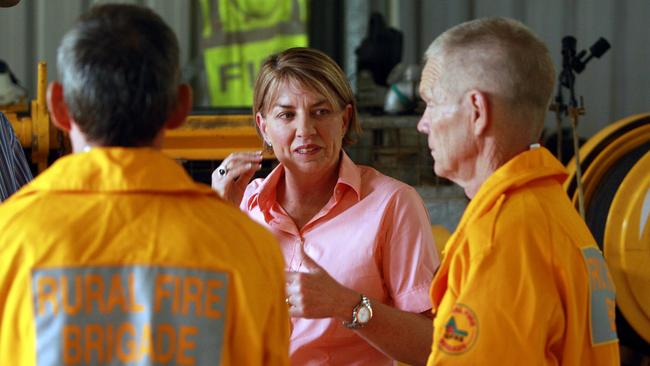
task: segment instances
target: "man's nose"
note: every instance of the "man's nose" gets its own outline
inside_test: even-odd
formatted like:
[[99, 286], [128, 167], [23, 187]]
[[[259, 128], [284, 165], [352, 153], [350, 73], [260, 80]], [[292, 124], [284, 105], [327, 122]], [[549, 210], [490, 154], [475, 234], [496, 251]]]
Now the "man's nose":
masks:
[[425, 112], [420, 118], [417, 124], [417, 130], [422, 133], [427, 135], [429, 131], [429, 127], [427, 115], [426, 110]]

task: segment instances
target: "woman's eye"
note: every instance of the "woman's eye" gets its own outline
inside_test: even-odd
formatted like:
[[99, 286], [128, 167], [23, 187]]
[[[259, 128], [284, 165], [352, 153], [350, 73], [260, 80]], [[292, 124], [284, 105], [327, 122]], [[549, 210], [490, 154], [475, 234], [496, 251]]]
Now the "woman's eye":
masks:
[[324, 116], [330, 114], [330, 111], [331, 110], [322, 108], [323, 109], [318, 109], [313, 113], [318, 116]]
[[293, 118], [295, 114], [292, 112], [282, 112], [277, 115], [277, 118], [282, 119], [289, 119]]

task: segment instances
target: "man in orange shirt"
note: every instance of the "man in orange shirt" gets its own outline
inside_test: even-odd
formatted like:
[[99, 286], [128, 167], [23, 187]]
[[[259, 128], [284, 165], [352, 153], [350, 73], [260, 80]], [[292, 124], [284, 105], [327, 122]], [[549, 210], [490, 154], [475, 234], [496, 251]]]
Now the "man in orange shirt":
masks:
[[431, 296], [434, 314], [434, 336], [428, 365], [503, 365], [522, 364], [611, 365], [619, 363], [618, 342], [614, 321], [615, 305], [615, 290], [603, 257], [587, 227], [571, 204], [561, 186], [567, 174], [560, 162], [538, 144], [554, 83], [555, 72], [547, 47], [522, 23], [506, 18], [485, 18], [464, 23], [450, 29], [437, 38], [426, 52], [427, 62], [422, 74], [420, 93], [427, 106], [417, 130], [427, 135], [436, 174], [458, 183], [472, 200], [466, 210], [456, 231], [446, 244], [443, 261], [432, 283]]
[[284, 288], [284, 264], [277, 241], [267, 231], [221, 199], [208, 187], [193, 182], [180, 165], [159, 152], [165, 128], [175, 128], [183, 122], [191, 105], [191, 91], [187, 85], [179, 85], [179, 50], [175, 35], [160, 17], [145, 7], [112, 4], [95, 7], [65, 36], [58, 51], [59, 78], [48, 89], [48, 103], [53, 123], [70, 133], [74, 154], [60, 160], [0, 206], [0, 365], [174, 364], [181, 365], [288, 365], [289, 321]]

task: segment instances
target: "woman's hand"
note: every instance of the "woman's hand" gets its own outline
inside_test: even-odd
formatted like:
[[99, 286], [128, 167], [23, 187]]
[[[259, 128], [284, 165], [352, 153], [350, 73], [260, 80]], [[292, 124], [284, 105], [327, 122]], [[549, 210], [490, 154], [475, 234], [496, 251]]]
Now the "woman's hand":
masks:
[[[409, 364], [415, 365], [426, 364], [428, 356], [431, 350], [431, 341], [433, 337], [433, 331], [430, 308], [421, 314], [403, 311], [382, 303], [371, 298], [373, 317], [365, 327], [349, 330], [356, 333], [374, 347], [394, 359]], [[292, 317], [311, 318], [335, 318], [340, 321], [347, 322], [351, 321], [353, 308], [360, 302], [360, 294], [340, 284], [310, 257], [302, 249], [303, 265], [309, 272], [286, 272], [287, 284], [286, 288], [289, 313]]]
[[211, 177], [211, 184], [213, 189], [225, 200], [230, 202], [236, 206], [239, 206], [247, 185], [255, 172], [261, 169], [262, 155], [262, 151], [255, 152], [233, 153], [228, 156], [217, 169], [214, 170]]
[[339, 283], [302, 250], [303, 260], [302, 264], [309, 272], [286, 272], [286, 282], [287, 302], [289, 306], [289, 313], [292, 317], [313, 318], [321, 318], [334, 317], [343, 320], [350, 320], [353, 308], [359, 301], [360, 295], [354, 291], [345, 287]]

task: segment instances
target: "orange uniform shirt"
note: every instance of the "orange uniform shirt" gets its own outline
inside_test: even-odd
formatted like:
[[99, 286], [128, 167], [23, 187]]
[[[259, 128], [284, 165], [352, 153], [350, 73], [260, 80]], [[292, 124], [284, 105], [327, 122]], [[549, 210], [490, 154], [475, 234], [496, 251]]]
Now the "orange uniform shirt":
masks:
[[233, 207], [223, 202], [206, 186], [195, 183], [175, 162], [153, 149], [99, 148], [62, 158], [0, 207], [0, 365], [156, 364], [195, 365], [288, 365], [289, 320], [284, 297], [284, 263], [277, 243], [271, 234]]
[[572, 206], [561, 186], [567, 174], [564, 168], [546, 149], [536, 148], [518, 155], [495, 172], [482, 186], [467, 208], [456, 231], [447, 243], [443, 262], [432, 283], [431, 296], [435, 314], [433, 345], [427, 365], [619, 365], [618, 341], [615, 328], [614, 286], [603, 258], [588, 228]]

